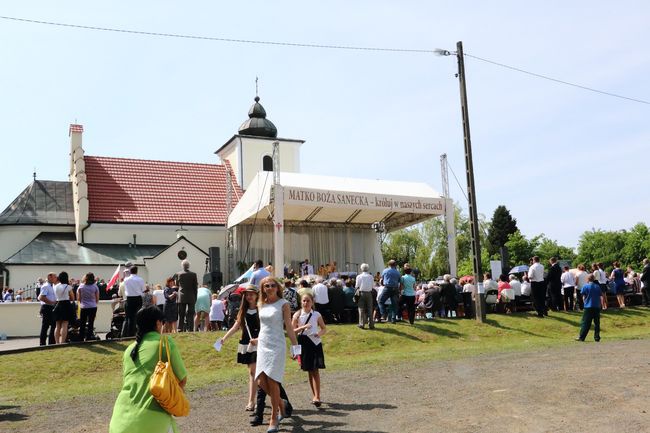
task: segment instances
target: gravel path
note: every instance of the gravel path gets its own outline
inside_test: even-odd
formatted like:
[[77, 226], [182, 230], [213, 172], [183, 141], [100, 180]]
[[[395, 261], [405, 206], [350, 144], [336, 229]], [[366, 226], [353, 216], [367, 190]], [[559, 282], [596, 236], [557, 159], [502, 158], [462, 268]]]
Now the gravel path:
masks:
[[[482, 356], [460, 360], [396, 365], [345, 372], [322, 372], [324, 405], [317, 410], [311, 404], [307, 380], [287, 384], [287, 391], [295, 408], [293, 417], [282, 422], [281, 432], [510, 432], [650, 432], [650, 339], [605, 343], [576, 343], [572, 346], [548, 350]], [[57, 432], [106, 432], [113, 402], [112, 398], [87, 399], [78, 397], [68, 404], [65, 411], [55, 405], [23, 407], [0, 407], [0, 431]], [[179, 421], [182, 433], [201, 433], [266, 432], [266, 426], [248, 427], [248, 414], [242, 410], [246, 399], [244, 385], [230, 383], [204, 387], [191, 393], [192, 415]]]

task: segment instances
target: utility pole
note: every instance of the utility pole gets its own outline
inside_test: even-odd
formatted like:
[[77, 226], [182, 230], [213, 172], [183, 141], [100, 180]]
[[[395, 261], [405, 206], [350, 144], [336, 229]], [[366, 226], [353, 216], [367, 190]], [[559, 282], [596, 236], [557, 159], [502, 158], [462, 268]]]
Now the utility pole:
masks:
[[475, 306], [476, 320], [481, 324], [484, 320], [484, 294], [482, 288], [482, 276], [479, 231], [478, 215], [476, 207], [476, 201], [473, 166], [471, 143], [467, 96], [463, 49], [462, 40], [457, 43], [458, 76], [459, 80], [462, 116], [464, 140], [468, 201], [469, 218], [471, 234], [471, 244], [474, 279], [474, 283], [476, 287]]

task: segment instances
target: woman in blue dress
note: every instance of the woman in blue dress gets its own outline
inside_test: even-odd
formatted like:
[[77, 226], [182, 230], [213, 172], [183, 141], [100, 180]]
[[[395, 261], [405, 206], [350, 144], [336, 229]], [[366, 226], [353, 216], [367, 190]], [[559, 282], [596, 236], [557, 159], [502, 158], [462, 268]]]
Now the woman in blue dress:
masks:
[[624, 273], [622, 269], [620, 269], [620, 264], [618, 261], [614, 261], [613, 264], [614, 268], [610, 276], [610, 280], [613, 280], [615, 285], [616, 295], [619, 306], [619, 308], [625, 308], [624, 294], [625, 290], [625, 286]]

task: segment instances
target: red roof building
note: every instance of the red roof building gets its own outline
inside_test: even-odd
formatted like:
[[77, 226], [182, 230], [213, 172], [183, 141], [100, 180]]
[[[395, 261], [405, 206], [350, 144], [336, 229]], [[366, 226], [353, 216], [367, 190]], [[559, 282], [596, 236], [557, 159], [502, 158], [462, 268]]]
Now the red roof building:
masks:
[[[89, 210], [88, 221], [96, 223], [128, 223], [204, 225], [225, 225], [227, 221], [227, 170], [231, 170], [227, 161], [223, 164], [208, 164], [89, 156], [85, 156], [84, 160], [88, 189]], [[232, 190], [232, 206], [234, 206], [243, 193], [233, 174], [230, 178]]]

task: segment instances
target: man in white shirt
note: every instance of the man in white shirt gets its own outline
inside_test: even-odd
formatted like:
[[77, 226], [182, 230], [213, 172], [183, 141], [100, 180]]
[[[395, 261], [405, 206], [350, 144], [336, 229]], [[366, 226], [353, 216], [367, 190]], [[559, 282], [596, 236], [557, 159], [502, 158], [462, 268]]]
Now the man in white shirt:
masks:
[[308, 259], [304, 259], [306, 260], [301, 264], [301, 276], [313, 275], [314, 274], [314, 270], [313, 265], [310, 264]]
[[40, 292], [38, 298], [41, 304], [40, 312], [42, 319], [42, 324], [40, 334], [40, 346], [45, 346], [47, 341], [49, 345], [55, 344], [54, 332], [55, 328], [55, 322], [53, 314], [54, 305], [56, 304], [56, 298], [53, 287], [57, 280], [57, 275], [52, 272], [47, 275], [47, 282], [41, 286]]
[[510, 282], [509, 283], [514, 292], [515, 298], [518, 297], [522, 296], [521, 283], [514, 274], [510, 274], [509, 277]]
[[357, 303], [359, 314], [359, 320], [358, 327], [364, 329], [366, 323], [368, 323], [369, 329], [374, 329], [373, 310], [373, 306], [372, 289], [374, 285], [374, 280], [373, 276], [369, 274], [369, 265], [365, 263], [360, 265], [361, 274], [357, 275], [355, 285], [355, 289], [359, 291], [359, 298]]
[[574, 307], [575, 278], [571, 272], [569, 272], [569, 266], [564, 266], [563, 271], [561, 278], [562, 287], [564, 294], [563, 293], [564, 301], [564, 307], [565, 311], [573, 311]]
[[262, 279], [270, 275], [270, 273], [264, 268], [262, 259], [258, 259], [254, 264], [254, 270], [251, 277], [250, 284], [254, 285], [261, 290], [260, 283]]
[[136, 314], [142, 306], [143, 301], [142, 296], [145, 289], [145, 282], [138, 274], [138, 270], [137, 266], [133, 266], [130, 270], [130, 276], [124, 279], [124, 290], [126, 298], [125, 307], [125, 319], [122, 331], [122, 337], [129, 337], [135, 335], [135, 318]]
[[533, 256], [533, 263], [528, 270], [528, 274], [531, 284], [531, 291], [534, 307], [537, 312], [538, 317], [543, 317], [548, 314], [545, 303], [546, 299], [546, 286], [544, 276], [544, 268], [538, 256]]
[[329, 303], [328, 290], [327, 286], [323, 282], [323, 278], [319, 276], [316, 280], [316, 284], [312, 288], [314, 295], [314, 300], [315, 308], [323, 317], [326, 323], [331, 323], [332, 319], [330, 312]]
[[596, 264], [598, 273], [598, 277], [597, 282], [601, 288], [602, 295], [601, 298], [601, 304], [602, 310], [607, 310], [608, 306], [607, 299], [608, 286], [607, 285], [607, 275], [604, 270], [604, 263], [600, 262]]

